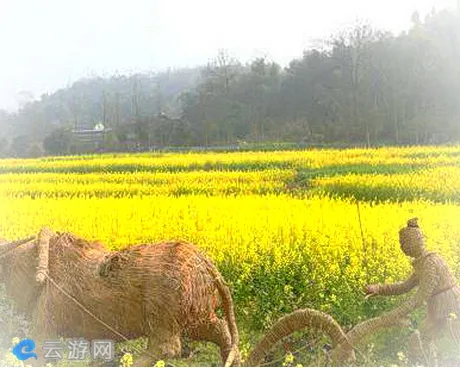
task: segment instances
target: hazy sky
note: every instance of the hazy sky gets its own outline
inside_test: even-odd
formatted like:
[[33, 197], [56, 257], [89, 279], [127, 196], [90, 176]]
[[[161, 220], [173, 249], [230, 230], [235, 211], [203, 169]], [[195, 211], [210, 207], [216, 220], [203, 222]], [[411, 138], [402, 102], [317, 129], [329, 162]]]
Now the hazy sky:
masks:
[[455, 8], [458, 0], [383, 0], [379, 1], [363, 0], [277, 1], [245, 0], [219, 1], [213, 0], [131, 0], [127, 1], [107, 0], [29, 0], [0, 0], [0, 43], [2, 51], [0, 59], [0, 109], [15, 109], [20, 99], [20, 91], [31, 91], [37, 98], [44, 92], [52, 92], [85, 76], [152, 70], [161, 70], [167, 67], [193, 66], [205, 63], [217, 54], [218, 48], [223, 48], [243, 62], [264, 54], [283, 65], [293, 58], [299, 56], [314, 40], [324, 38], [359, 19], [366, 19], [376, 26], [396, 32], [409, 28], [412, 12], [417, 9], [423, 17], [432, 9]]

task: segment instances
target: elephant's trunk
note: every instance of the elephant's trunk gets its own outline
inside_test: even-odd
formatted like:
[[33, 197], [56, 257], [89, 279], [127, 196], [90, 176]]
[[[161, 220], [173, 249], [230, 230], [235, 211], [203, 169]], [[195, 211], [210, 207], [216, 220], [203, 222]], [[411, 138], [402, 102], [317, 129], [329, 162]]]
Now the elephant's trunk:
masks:
[[353, 349], [341, 327], [330, 315], [313, 309], [302, 309], [294, 312], [279, 319], [269, 331], [268, 331], [250, 354], [246, 362], [246, 366], [257, 366], [274, 345], [283, 338], [295, 332], [305, 328], [309, 328], [321, 331], [328, 335], [331, 339], [334, 347], [341, 349], [341, 355], [336, 355], [337, 364], [348, 358], [354, 358]]
[[225, 283], [221, 275], [214, 265], [209, 261], [207, 259], [208, 266], [207, 268], [215, 280], [216, 281], [216, 285], [222, 300], [222, 306], [224, 310], [230, 333], [232, 343], [230, 351], [225, 362], [225, 367], [229, 367], [235, 362], [239, 364], [239, 336], [234, 310], [233, 302], [230, 291], [228, 287]]
[[22, 245], [32, 241], [36, 239], [36, 236], [32, 236], [30, 237], [12, 242], [10, 242], [6, 244], [0, 245], [0, 258], [1, 258], [7, 254], [12, 250]]

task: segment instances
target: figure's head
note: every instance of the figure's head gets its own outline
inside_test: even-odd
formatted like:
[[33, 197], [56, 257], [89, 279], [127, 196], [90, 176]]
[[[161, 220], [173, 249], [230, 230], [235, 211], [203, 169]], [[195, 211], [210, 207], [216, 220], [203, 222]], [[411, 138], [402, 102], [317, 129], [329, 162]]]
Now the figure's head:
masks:
[[416, 258], [423, 254], [424, 250], [424, 244], [423, 235], [419, 227], [417, 218], [413, 218], [407, 221], [407, 227], [403, 228], [399, 231], [399, 239], [401, 248], [404, 253], [408, 256]]

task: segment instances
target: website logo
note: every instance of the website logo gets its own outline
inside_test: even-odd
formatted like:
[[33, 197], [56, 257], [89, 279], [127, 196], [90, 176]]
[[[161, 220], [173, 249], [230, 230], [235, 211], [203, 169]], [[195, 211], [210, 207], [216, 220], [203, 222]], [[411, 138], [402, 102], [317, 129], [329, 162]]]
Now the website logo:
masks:
[[12, 353], [16, 356], [18, 360], [23, 361], [33, 357], [36, 359], [38, 359], [37, 355], [34, 351], [35, 347], [35, 342], [31, 339], [25, 339], [21, 341], [12, 349]]

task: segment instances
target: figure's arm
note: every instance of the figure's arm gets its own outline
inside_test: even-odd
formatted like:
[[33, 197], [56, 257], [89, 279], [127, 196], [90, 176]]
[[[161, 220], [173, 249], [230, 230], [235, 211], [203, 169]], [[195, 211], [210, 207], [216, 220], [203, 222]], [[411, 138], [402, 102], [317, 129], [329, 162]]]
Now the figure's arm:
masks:
[[386, 284], [370, 285], [367, 287], [367, 291], [369, 294], [382, 295], [398, 295], [406, 293], [413, 289], [417, 285], [419, 281], [416, 275], [412, 274], [407, 280], [403, 282], [399, 282], [392, 284]]
[[385, 318], [395, 319], [407, 316], [411, 312], [424, 304], [432, 295], [439, 282], [439, 277], [437, 274], [437, 269], [435, 260], [431, 259], [426, 261], [419, 280], [419, 287], [416, 294], [408, 300], [403, 303], [391, 311], [381, 316]]
[[[414, 310], [419, 307], [430, 298], [439, 282], [439, 278], [437, 274], [436, 261], [431, 259], [426, 261], [424, 270], [419, 280], [413, 275], [405, 282], [398, 284], [406, 286], [397, 286], [398, 291], [405, 290], [410, 287], [411, 288], [418, 283], [420, 284], [418, 291], [413, 297], [390, 311], [379, 316], [362, 322], [357, 325], [351, 330], [347, 334], [348, 339], [352, 345], [358, 344], [362, 339], [380, 329], [386, 327], [391, 327], [405, 324], [407, 316]], [[367, 288], [375, 287], [377, 289], [380, 285], [371, 285]], [[394, 285], [384, 285], [391, 288]]]

